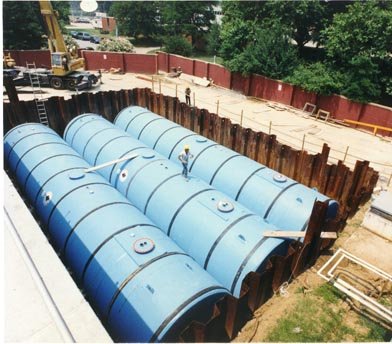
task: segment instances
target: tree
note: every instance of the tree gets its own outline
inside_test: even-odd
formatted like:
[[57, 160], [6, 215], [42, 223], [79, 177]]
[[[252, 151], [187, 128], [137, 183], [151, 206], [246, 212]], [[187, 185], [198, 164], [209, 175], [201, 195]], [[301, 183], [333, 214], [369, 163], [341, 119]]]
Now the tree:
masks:
[[112, 1], [97, 1], [98, 5], [98, 11], [106, 13], [109, 13], [111, 6], [115, 3]]
[[321, 62], [317, 62], [309, 65], [301, 65], [294, 70], [293, 74], [283, 80], [302, 88], [307, 91], [312, 92], [323, 95], [329, 95], [333, 93], [338, 93], [342, 87], [342, 75], [331, 68], [325, 64]]
[[377, 64], [373, 63], [370, 57], [358, 55], [350, 61], [348, 70], [344, 74], [345, 79], [344, 84], [341, 89], [341, 94], [346, 96], [351, 99], [358, 102], [365, 103], [378, 100], [381, 94], [381, 87], [379, 77], [380, 73]]
[[224, 60], [229, 61], [237, 56], [242, 53], [247, 46], [248, 46], [249, 42], [253, 40], [255, 35], [254, 33], [256, 29], [254, 22], [247, 22], [242, 20], [239, 18], [226, 23], [222, 24], [220, 35], [221, 42], [220, 55]]
[[209, 32], [207, 35], [207, 53], [211, 55], [218, 55], [219, 53], [220, 48], [221, 44], [220, 33], [220, 25], [216, 23], [213, 23]]
[[69, 18], [70, 14], [70, 6], [69, 1], [51, 1], [53, 9], [58, 12], [58, 19], [59, 23], [62, 28], [65, 28], [65, 24], [66, 25], [70, 24]]
[[40, 20], [40, 12], [38, 2], [26, 1], [3, 1], [3, 44], [5, 49], [40, 49], [46, 40], [42, 36], [44, 33]]
[[385, 9], [379, 6], [373, 1], [367, 2], [356, 2], [349, 6], [346, 13], [336, 14], [331, 25], [323, 31], [327, 55], [332, 60], [340, 66], [346, 66], [356, 55], [364, 55], [370, 57], [373, 61], [380, 60], [390, 59], [392, 50], [392, 12], [388, 7]]
[[233, 1], [222, 1], [221, 3], [223, 15], [222, 22], [223, 25], [232, 22], [236, 20], [247, 21], [255, 22], [261, 24], [264, 19], [268, 18], [268, 13], [267, 2], [263, 1]]
[[346, 76], [346, 83], [341, 92], [352, 99], [363, 102], [378, 99], [381, 93], [390, 95], [390, 81], [392, 77], [392, 13], [391, 6], [382, 2], [369, 1], [367, 2], [357, 2], [347, 7], [347, 12], [336, 14], [330, 26], [323, 31], [324, 40], [328, 60], [333, 63], [336, 69], [340, 69]]
[[150, 37], [156, 34], [158, 30], [158, 10], [157, 3], [153, 1], [146, 1], [142, 2], [136, 1], [131, 1], [127, 2], [123, 1], [121, 2], [114, 2], [110, 9], [110, 15], [115, 17], [117, 22], [120, 34], [136, 37], [141, 34], [146, 37]]
[[297, 44], [300, 52], [301, 52], [305, 44], [312, 40], [318, 39], [318, 34], [323, 27], [326, 10], [326, 6], [321, 1], [315, 0], [301, 0], [299, 1], [269, 1], [267, 5], [269, 16], [276, 19], [278, 18], [281, 23], [290, 29], [292, 38]]
[[167, 36], [164, 40], [164, 51], [168, 52], [169, 53], [176, 54], [184, 56], [190, 56], [192, 53], [192, 46], [184, 37], [180, 36]]
[[212, 24], [212, 22], [215, 17], [212, 5], [216, 2], [210, 1], [164, 1], [160, 3], [160, 8], [161, 22], [166, 36], [175, 36], [184, 35], [192, 37], [192, 42], [207, 33]]
[[239, 72], [246, 74], [255, 73], [276, 79], [281, 79], [291, 74], [297, 64], [297, 48], [291, 44], [288, 34], [288, 30], [278, 22], [273, 21], [259, 28], [256, 28], [254, 34], [248, 38], [248, 43], [242, 52], [232, 57], [229, 61], [225, 61], [225, 65], [232, 71]]

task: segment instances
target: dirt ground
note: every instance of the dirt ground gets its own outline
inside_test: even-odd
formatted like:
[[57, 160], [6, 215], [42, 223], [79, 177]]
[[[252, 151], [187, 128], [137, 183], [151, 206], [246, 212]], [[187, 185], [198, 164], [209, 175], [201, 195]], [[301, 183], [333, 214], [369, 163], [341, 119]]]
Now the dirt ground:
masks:
[[[302, 274], [290, 283], [287, 289], [287, 296], [282, 296], [277, 294], [255, 312], [254, 318], [245, 325], [233, 342], [261, 342], [265, 341], [271, 331], [276, 326], [277, 321], [293, 310], [298, 301], [303, 299], [303, 294], [296, 292], [300, 287], [307, 291], [311, 291], [327, 282], [317, 275], [317, 272], [338, 248], [342, 248], [360, 258], [392, 275], [392, 242], [382, 238], [365, 229], [361, 224], [364, 216], [370, 205], [370, 201], [363, 206], [353, 218], [348, 221], [347, 225], [339, 237], [330, 251], [320, 256], [315, 265]], [[350, 309], [345, 318], [345, 324], [357, 324], [359, 317], [357, 313]], [[349, 308], [348, 304], [342, 301], [337, 307]], [[351, 341], [349, 337], [347, 341]]]
[[[239, 93], [216, 86], [203, 87], [192, 83], [189, 75], [186, 80], [169, 78], [163, 73], [153, 76], [154, 82], [150, 81], [151, 76], [132, 74], [117, 74], [103, 73], [103, 84], [96, 87], [92, 92], [146, 87], [151, 88], [156, 92], [171, 96], [176, 96], [185, 101], [184, 90], [189, 85], [192, 91], [192, 99], [197, 107], [207, 109], [211, 112], [217, 113], [221, 116], [230, 118], [233, 122], [240, 123], [243, 110], [242, 124], [253, 129], [267, 132], [271, 129], [271, 133], [276, 134], [279, 141], [301, 150], [303, 143], [305, 149], [313, 153], [319, 153], [324, 142], [331, 146], [330, 163], [336, 163], [339, 159], [343, 160], [347, 149], [348, 150], [345, 162], [348, 166], [353, 167], [356, 160], [369, 160], [374, 168], [380, 172], [380, 183], [385, 187], [388, 183], [392, 174], [392, 139], [379, 136], [374, 136], [370, 133], [345, 127], [311, 118], [301, 111], [287, 106], [275, 104], [258, 99], [248, 98]], [[54, 95], [68, 97], [76, 93], [68, 90], [56, 90], [45, 88], [42, 96], [46, 98]], [[20, 100], [34, 99], [29, 87], [23, 87], [19, 96]]]

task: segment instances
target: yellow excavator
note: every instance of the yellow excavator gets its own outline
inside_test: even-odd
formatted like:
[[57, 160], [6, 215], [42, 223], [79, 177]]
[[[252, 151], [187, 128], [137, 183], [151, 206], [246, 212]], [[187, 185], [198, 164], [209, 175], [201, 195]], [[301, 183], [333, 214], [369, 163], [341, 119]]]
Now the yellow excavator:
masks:
[[75, 48], [73, 48], [69, 51], [66, 45], [57, 19], [58, 15], [57, 11], [54, 11], [50, 1], [41, 0], [43, 1], [39, 1], [40, 9], [46, 31], [47, 32], [49, 48], [51, 52], [51, 63], [52, 71], [48, 75], [48, 81], [50, 86], [56, 89], [60, 89], [67, 88], [71, 90], [78, 89], [90, 88], [98, 82], [99, 76], [79, 69], [84, 68], [84, 58], [77, 58], [77, 52]]

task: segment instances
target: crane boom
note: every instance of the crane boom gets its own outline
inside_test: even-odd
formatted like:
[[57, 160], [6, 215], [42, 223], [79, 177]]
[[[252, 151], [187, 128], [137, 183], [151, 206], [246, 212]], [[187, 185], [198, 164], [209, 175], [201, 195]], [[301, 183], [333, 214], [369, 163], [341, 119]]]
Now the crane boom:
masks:
[[52, 52], [67, 52], [67, 48], [63, 37], [61, 31], [59, 23], [57, 18], [58, 16], [57, 12], [54, 11], [50, 1], [39, 1], [40, 6], [41, 14], [44, 20], [44, 24], [46, 28], [46, 32], [48, 33], [48, 37], [49, 47]]
[[69, 52], [65, 43], [57, 17], [58, 17], [58, 13], [54, 11], [51, 2], [47, 0], [40, 0], [39, 2], [41, 14], [43, 18], [45, 28], [47, 33], [49, 48], [51, 52], [51, 62], [53, 75], [61, 77], [68, 75], [79, 69], [84, 67], [84, 59], [75, 57]]

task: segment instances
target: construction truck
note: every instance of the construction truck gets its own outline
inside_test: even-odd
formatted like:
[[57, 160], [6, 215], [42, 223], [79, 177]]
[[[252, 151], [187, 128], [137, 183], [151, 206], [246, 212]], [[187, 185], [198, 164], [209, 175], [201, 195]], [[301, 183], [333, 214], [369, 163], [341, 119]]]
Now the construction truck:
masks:
[[[29, 64], [27, 68], [17, 68], [19, 74], [14, 79], [15, 86], [25, 86], [30, 85], [31, 75], [39, 79], [40, 86], [48, 86], [57, 89], [64, 89], [77, 90], [88, 89], [97, 84], [100, 79], [100, 74], [95, 74], [84, 71], [84, 59], [77, 56], [77, 51], [75, 47], [67, 48], [57, 19], [58, 15], [57, 11], [54, 11], [50, 1], [39, 1], [40, 9], [48, 39], [48, 43], [51, 54], [51, 70], [44, 68], [36, 68], [34, 64]], [[10, 69], [4, 69], [4, 74], [12, 74]], [[5, 63], [5, 58], [3, 64]]]
[[44, 24], [48, 37], [48, 43], [51, 54], [52, 73], [48, 77], [50, 86], [56, 89], [68, 88], [72, 90], [76, 88], [79, 89], [90, 88], [99, 81], [99, 76], [83, 71], [78, 70], [84, 68], [84, 58], [78, 58], [76, 49], [72, 47], [68, 50], [61, 32], [60, 26], [57, 19], [58, 13], [54, 11], [50, 1], [41, 1], [39, 1], [41, 14], [44, 20]]

